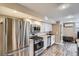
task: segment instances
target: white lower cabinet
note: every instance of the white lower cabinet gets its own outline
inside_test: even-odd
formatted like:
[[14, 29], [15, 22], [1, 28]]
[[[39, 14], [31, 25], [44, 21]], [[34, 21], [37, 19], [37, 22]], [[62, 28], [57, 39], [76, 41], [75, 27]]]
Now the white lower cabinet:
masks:
[[45, 36], [43, 37], [44, 43], [44, 51], [47, 47], [47, 36]]
[[34, 50], [33, 39], [29, 39], [30, 43], [29, 41], [30, 45], [29, 43], [29, 56], [33, 56], [34, 52], [33, 48]]
[[[44, 43], [44, 51], [46, 49], [48, 44], [47, 43], [47, 39], [48, 35], [47, 35], [43, 37]], [[55, 42], [55, 35], [51, 35], [51, 44], [52, 46]]]
[[55, 35], [51, 35], [51, 44], [52, 46], [55, 42]]
[[[29, 44], [30, 42], [29, 47], [29, 56], [33, 56], [34, 52], [33, 48], [34, 50], [33, 39], [28, 40], [30, 41]], [[43, 37], [44, 45], [44, 50], [47, 49], [47, 39], [48, 35], [44, 35], [46, 36], [41, 36]], [[51, 35], [51, 44], [52, 46], [55, 42], [55, 35]]]

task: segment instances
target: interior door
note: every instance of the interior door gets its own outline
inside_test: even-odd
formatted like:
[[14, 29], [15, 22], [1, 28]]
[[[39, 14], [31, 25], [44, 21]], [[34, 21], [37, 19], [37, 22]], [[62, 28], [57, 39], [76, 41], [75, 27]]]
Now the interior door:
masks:
[[55, 43], [59, 44], [60, 42], [61, 44], [61, 27], [60, 23], [56, 23], [55, 25], [54, 23], [52, 28], [54, 29], [52, 30], [54, 35], [55, 35]]

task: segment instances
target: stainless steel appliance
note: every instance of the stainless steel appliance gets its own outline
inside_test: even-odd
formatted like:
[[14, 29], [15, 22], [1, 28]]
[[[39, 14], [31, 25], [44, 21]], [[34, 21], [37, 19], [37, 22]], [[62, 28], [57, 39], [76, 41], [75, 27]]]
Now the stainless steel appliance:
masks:
[[33, 45], [34, 43], [34, 55], [37, 56], [41, 54], [44, 50], [43, 48], [44, 46], [44, 42], [42, 37], [36, 36], [32, 36], [34, 37], [30, 38], [34, 40]]
[[1, 40], [0, 45], [0, 55], [15, 55], [13, 56], [17, 55], [16, 56], [22, 55], [21, 56], [27, 55], [26, 54], [28, 51], [28, 47], [27, 47], [29, 44], [29, 34], [30, 30], [29, 32], [30, 27], [29, 29], [30, 25], [29, 22], [25, 21], [24, 19], [11, 17], [3, 16], [1, 16], [0, 19], [1, 20], [3, 21], [0, 21], [0, 29], [1, 27], [0, 31], [1, 29], [0, 34], [0, 38], [1, 36], [0, 42]]
[[39, 33], [40, 31], [40, 26], [35, 24], [31, 24], [31, 34]]
[[79, 40], [79, 30], [77, 33], [77, 37]]
[[[23, 56], [26, 55], [26, 52], [28, 52], [28, 50], [25, 50], [25, 48], [28, 48], [28, 45], [29, 45], [29, 33], [30, 31], [29, 30], [30, 28], [29, 27], [30, 27], [30, 25], [29, 22], [24, 21], [23, 19], [16, 19], [13, 21], [13, 37], [14, 37], [14, 40], [13, 40], [13, 49], [15, 51], [17, 50], [18, 53], [13, 55], [20, 55]], [[22, 50], [22, 51], [19, 50]], [[22, 52], [23, 51], [23, 52]]]
[[51, 45], [51, 36], [50, 34], [47, 38], [47, 47], [50, 47]]
[[36, 43], [34, 43], [34, 50], [35, 54], [33, 55], [39, 55], [43, 52], [43, 48], [44, 44], [43, 45], [44, 42], [42, 40]]

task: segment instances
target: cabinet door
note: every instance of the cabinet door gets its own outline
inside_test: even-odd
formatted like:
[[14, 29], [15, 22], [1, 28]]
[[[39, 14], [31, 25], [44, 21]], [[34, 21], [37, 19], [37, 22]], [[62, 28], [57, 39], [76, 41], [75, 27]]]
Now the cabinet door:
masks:
[[51, 44], [52, 46], [55, 42], [55, 36], [53, 36], [55, 35], [51, 36]]
[[41, 32], [45, 32], [52, 31], [52, 25], [50, 24], [45, 23], [41, 23]]
[[44, 24], [46, 23], [41, 23], [41, 32], [45, 32], [45, 27]]
[[48, 32], [49, 30], [48, 24], [45, 23], [44, 26], [45, 24], [45, 32]]
[[34, 50], [33, 39], [30, 39], [29, 42], [30, 42], [29, 47], [29, 56], [33, 56], [34, 54]]
[[45, 32], [53, 31], [52, 30], [52, 25], [50, 24], [46, 24], [45, 22]]
[[49, 26], [49, 31], [52, 31], [52, 25], [51, 24], [47, 25]]
[[44, 51], [47, 47], [47, 36], [44, 36]]

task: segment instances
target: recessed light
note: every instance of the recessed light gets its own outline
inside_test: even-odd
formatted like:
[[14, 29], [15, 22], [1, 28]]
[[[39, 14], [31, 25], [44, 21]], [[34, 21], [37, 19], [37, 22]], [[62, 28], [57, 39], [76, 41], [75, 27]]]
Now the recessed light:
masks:
[[48, 20], [48, 17], [46, 16], [43, 18], [46, 20]]
[[17, 11], [12, 11], [15, 13], [17, 13]]
[[75, 16], [70, 15], [65, 18], [73, 18]]
[[64, 5], [60, 5], [59, 8], [61, 10], [63, 10], [69, 7], [69, 4], [62, 4]]
[[30, 17], [29, 15], [29, 19], [32, 19], [31, 15]]

